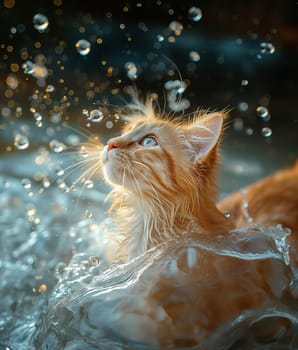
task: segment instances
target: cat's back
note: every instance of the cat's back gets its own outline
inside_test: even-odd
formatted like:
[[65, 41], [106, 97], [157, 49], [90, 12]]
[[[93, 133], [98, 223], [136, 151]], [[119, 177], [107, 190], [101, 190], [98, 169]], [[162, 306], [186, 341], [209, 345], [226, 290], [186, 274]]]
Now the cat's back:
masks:
[[243, 190], [232, 193], [218, 204], [219, 209], [224, 212], [229, 212], [237, 227], [247, 226], [252, 223], [266, 226], [280, 224], [291, 229], [296, 238], [298, 243], [298, 160], [293, 167], [278, 171], [272, 175], [249, 186]]

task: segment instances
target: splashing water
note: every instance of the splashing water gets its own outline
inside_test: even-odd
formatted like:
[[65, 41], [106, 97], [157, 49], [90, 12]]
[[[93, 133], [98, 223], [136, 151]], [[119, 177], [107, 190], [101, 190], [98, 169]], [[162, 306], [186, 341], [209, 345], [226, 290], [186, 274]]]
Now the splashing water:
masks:
[[28, 148], [30, 143], [28, 138], [27, 137], [27, 136], [20, 134], [16, 134], [14, 140], [14, 146], [19, 150], [24, 150]]
[[169, 29], [177, 36], [180, 36], [183, 30], [183, 26], [180, 22], [176, 21], [172, 21], [169, 25]]
[[202, 17], [202, 12], [200, 8], [196, 7], [191, 7], [188, 12], [188, 18], [193, 21], [196, 22], [200, 21]]

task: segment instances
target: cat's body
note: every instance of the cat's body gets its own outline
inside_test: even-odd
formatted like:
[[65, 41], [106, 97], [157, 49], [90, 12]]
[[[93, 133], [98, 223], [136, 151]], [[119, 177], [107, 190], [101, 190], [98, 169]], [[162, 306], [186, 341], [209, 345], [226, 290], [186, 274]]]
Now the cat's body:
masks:
[[[132, 299], [126, 296], [117, 303], [115, 316], [120, 334], [129, 339], [170, 348], [200, 345], [205, 349], [217, 349], [219, 345], [206, 346], [216, 330], [223, 331], [229, 341], [237, 340], [238, 335], [245, 340], [275, 339], [276, 335], [285, 334], [288, 323], [282, 316], [274, 320], [275, 314], [279, 309], [283, 310], [285, 299], [296, 302], [297, 296], [291, 268], [285, 262], [284, 257], [277, 246], [274, 235], [264, 234], [252, 227], [240, 232], [233, 230], [236, 226], [246, 226], [252, 223], [267, 225], [281, 224], [292, 229], [290, 255], [291, 265], [298, 267], [297, 210], [298, 206], [297, 199], [298, 190], [297, 177], [298, 167], [283, 171], [240, 192], [234, 193], [216, 206], [216, 187], [215, 174], [218, 157], [218, 148], [223, 131], [224, 113], [203, 114], [186, 123], [179, 123], [157, 117], [152, 108], [148, 106], [130, 118], [121, 136], [109, 140], [102, 153], [102, 159], [105, 179], [112, 185], [110, 219], [107, 235], [106, 257], [109, 262], [119, 259], [130, 261], [160, 243], [169, 242], [168, 253], [164, 259], [150, 262], [150, 267], [140, 273], [139, 281], [132, 285]], [[261, 317], [267, 313], [271, 317], [264, 327]], [[261, 324], [256, 326], [250, 321], [255, 318]], [[237, 328], [239, 323], [246, 322], [247, 332], [241, 325]], [[234, 333], [230, 336], [229, 329], [234, 325]], [[223, 212], [230, 212], [230, 217], [225, 216]]]

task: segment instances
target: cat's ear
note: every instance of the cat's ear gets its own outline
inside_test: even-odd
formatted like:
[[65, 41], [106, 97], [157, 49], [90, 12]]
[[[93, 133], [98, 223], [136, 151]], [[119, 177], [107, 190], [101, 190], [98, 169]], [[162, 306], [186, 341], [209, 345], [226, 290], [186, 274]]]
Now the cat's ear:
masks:
[[216, 113], [211, 113], [201, 118], [197, 119], [188, 126], [184, 133], [185, 139], [190, 149], [192, 156], [197, 160], [205, 157], [219, 142], [221, 138], [223, 130], [224, 124], [224, 120], [227, 114], [219, 112], [214, 112]]

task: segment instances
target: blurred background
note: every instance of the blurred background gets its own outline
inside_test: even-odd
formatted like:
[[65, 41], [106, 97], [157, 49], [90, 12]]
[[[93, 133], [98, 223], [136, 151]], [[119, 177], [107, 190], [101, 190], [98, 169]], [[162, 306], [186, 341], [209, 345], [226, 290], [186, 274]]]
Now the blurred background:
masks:
[[298, 5], [297, 1], [191, 1], [92, 1], [38, 0], [32, 1], [2, 0], [0, 7], [0, 70], [1, 74], [0, 95], [0, 147], [1, 153], [35, 149], [41, 144], [48, 145], [56, 132], [63, 130], [66, 122], [74, 128], [83, 128], [86, 132], [100, 135], [103, 140], [117, 132], [122, 123], [117, 119], [124, 104], [130, 100], [128, 93], [130, 85], [138, 88], [140, 97], [145, 98], [148, 93], [154, 93], [159, 102], [159, 108], [180, 117], [189, 115], [198, 108], [222, 109], [229, 108], [231, 116], [223, 147], [225, 160], [222, 175], [223, 191], [229, 191], [265, 175], [278, 168], [292, 163], [297, 156], [297, 132], [298, 126], [297, 97]]

